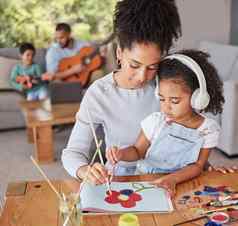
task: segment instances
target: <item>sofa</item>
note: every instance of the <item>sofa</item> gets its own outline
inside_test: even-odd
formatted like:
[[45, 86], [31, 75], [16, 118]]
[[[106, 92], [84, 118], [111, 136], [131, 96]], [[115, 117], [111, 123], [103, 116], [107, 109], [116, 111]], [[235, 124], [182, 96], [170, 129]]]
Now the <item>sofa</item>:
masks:
[[[6, 130], [20, 128], [24, 128], [25, 124], [24, 119], [19, 106], [19, 102], [25, 98], [20, 92], [16, 91], [11, 87], [9, 82], [10, 80], [10, 72], [14, 65], [20, 62], [19, 51], [18, 53], [18, 48], [0, 48], [0, 123], [0, 130]], [[90, 80], [89, 84], [114, 68], [115, 64], [115, 44], [110, 42], [107, 46], [106, 65], [105, 65], [103, 73], [94, 73]], [[44, 72], [45, 70], [45, 57], [47, 49], [42, 48], [36, 50], [36, 54], [34, 60], [37, 63], [41, 65]]]
[[224, 86], [224, 92], [225, 102], [222, 114], [216, 116], [212, 116], [220, 123], [222, 129], [218, 147], [219, 149], [229, 156], [233, 156], [238, 155], [238, 93], [238, 46], [235, 46], [205, 41], [201, 41], [199, 47], [199, 49], [203, 50], [209, 53], [211, 57], [210, 60], [218, 70], [219, 75], [223, 82]]

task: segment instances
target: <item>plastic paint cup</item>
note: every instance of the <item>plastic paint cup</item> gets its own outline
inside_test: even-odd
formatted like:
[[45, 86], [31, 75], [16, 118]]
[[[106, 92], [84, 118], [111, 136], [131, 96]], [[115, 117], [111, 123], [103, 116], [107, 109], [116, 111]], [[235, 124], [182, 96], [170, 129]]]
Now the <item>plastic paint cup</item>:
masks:
[[138, 218], [135, 214], [127, 213], [122, 215], [121, 215], [119, 219], [119, 223], [118, 226], [139, 226], [139, 223]]
[[229, 215], [223, 212], [216, 212], [214, 213], [210, 216], [210, 220], [213, 222], [220, 224], [223, 224], [228, 222], [229, 220]]

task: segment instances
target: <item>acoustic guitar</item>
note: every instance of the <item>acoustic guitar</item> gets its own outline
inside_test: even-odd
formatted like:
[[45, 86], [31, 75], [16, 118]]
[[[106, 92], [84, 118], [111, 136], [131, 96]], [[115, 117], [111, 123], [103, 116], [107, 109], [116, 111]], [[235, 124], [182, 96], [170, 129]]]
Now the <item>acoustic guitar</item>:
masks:
[[82, 87], [85, 87], [88, 83], [92, 72], [98, 69], [103, 65], [105, 61], [103, 57], [100, 54], [100, 47], [107, 44], [108, 43], [114, 38], [114, 34], [111, 34], [105, 41], [100, 44], [96, 46], [88, 46], [81, 48], [78, 54], [74, 56], [70, 57], [64, 58], [59, 62], [58, 71], [61, 72], [66, 70], [77, 64], [81, 64], [84, 66], [82, 71], [77, 74], [75, 74], [63, 79], [63, 81], [78, 82], [80, 83]]

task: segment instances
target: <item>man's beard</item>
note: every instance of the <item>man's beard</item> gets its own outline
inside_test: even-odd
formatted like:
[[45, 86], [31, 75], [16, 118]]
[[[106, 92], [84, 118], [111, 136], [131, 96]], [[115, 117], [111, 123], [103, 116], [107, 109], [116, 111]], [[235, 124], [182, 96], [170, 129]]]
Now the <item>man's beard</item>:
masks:
[[64, 45], [61, 45], [61, 48], [65, 48], [69, 47], [71, 40], [71, 38], [69, 38]]

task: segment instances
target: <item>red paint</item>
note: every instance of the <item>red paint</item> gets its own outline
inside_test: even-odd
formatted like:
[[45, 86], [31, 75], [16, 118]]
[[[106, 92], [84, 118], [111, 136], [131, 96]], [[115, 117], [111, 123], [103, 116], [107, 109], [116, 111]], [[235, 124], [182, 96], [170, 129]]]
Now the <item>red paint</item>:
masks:
[[218, 213], [215, 213], [210, 217], [211, 221], [215, 222], [216, 223], [222, 224], [223, 223], [227, 223], [229, 220], [229, 215], [225, 214], [227, 213], [220, 212], [216, 212]]
[[126, 200], [122, 200], [120, 199], [120, 195], [124, 193], [123, 192], [123, 191], [127, 191], [130, 189], [123, 189], [125, 190], [116, 191], [112, 190], [111, 193], [112, 191], [111, 195], [108, 190], [107, 192], [107, 196], [104, 200], [108, 203], [113, 204], [117, 204], [119, 203], [122, 207], [127, 208], [131, 208], [136, 206], [136, 202], [137, 202], [143, 199], [141, 195], [137, 193], [132, 190], [131, 190], [130, 194], [126, 195], [125, 194], [123, 195], [128, 196], [128, 199]]
[[223, 221], [227, 219], [227, 217], [223, 215], [216, 215], [212, 217], [213, 220], [218, 221]]

